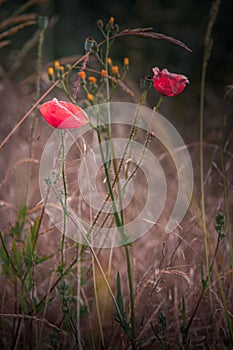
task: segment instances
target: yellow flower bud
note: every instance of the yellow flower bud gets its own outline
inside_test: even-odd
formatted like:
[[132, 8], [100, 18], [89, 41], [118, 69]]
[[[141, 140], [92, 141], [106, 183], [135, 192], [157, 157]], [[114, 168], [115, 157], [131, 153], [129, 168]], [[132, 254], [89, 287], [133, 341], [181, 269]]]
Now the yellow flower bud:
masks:
[[78, 72], [77, 74], [81, 79], [85, 79], [86, 77], [86, 73], [83, 71]]
[[90, 93], [87, 94], [87, 98], [91, 103], [94, 99], [94, 95]]
[[54, 74], [54, 68], [52, 67], [48, 67], [48, 71], [47, 69], [48, 75], [53, 76]]
[[49, 79], [52, 80], [54, 79], [54, 68], [52, 67], [48, 67], [47, 71]]
[[109, 56], [106, 60], [106, 61], [108, 65], [112, 65], [112, 61], [110, 57]]
[[89, 76], [88, 79], [90, 83], [95, 84], [97, 80], [94, 76]]
[[119, 67], [115, 65], [116, 66], [112, 66], [112, 72], [114, 75], [118, 75], [119, 73]]
[[128, 67], [129, 65], [129, 58], [128, 57], [124, 57], [124, 58], [123, 62], [124, 66]]
[[57, 70], [59, 70], [60, 66], [60, 62], [57, 60], [55, 61], [54, 62], [54, 68]]
[[102, 77], [106, 77], [107, 75], [107, 71], [103, 69], [101, 71], [101, 75]]

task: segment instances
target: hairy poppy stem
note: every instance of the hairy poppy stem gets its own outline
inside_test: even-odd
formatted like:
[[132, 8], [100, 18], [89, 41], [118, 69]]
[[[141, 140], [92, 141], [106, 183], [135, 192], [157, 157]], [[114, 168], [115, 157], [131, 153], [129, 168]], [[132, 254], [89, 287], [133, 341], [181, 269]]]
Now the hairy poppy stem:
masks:
[[61, 245], [61, 260], [63, 264], [65, 261], [65, 240], [67, 221], [67, 189], [65, 171], [65, 138], [64, 131], [62, 128], [60, 131], [62, 147], [62, 177], [64, 193], [63, 212], [64, 212], [63, 217], [64, 215], [63, 229]]

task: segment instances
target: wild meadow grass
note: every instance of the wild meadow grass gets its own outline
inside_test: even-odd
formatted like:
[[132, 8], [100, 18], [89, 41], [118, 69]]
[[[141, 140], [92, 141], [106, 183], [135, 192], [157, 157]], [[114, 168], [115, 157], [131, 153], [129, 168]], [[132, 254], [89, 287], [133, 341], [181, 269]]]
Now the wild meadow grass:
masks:
[[[10, 117], [11, 123], [2, 130], [0, 149], [1, 159], [0, 198], [0, 260], [1, 264], [0, 343], [1, 349], [227, 349], [233, 348], [233, 301], [232, 188], [232, 133], [227, 131], [228, 115], [223, 111], [221, 128], [214, 143], [208, 143], [205, 133], [205, 88], [208, 77], [208, 65], [213, 44], [213, 28], [218, 16], [221, 1], [215, 0], [212, 5], [205, 39], [200, 84], [200, 139], [194, 144], [187, 145], [193, 163], [194, 175], [194, 190], [189, 209], [184, 218], [170, 234], [166, 233], [165, 227], [177, 196], [177, 180], [174, 166], [167, 151], [157, 141], [156, 130], [149, 128], [147, 132], [140, 132], [140, 108], [148, 107], [155, 112], [170, 98], [174, 98], [186, 88], [188, 80], [185, 76], [155, 69], [158, 80], [153, 77], [143, 77], [135, 92], [130, 86], [131, 57], [126, 57], [116, 62], [111, 57], [112, 48], [116, 40], [133, 36], [154, 39], [162, 39], [179, 46], [181, 50], [191, 51], [187, 45], [176, 39], [144, 28], [122, 30], [113, 16], [106, 23], [99, 19], [97, 26], [102, 34], [103, 40], [97, 43], [91, 36], [86, 39], [83, 50], [78, 57], [67, 62], [67, 58], [56, 60], [44, 67], [43, 47], [50, 24], [48, 18], [24, 12], [34, 4], [29, 0], [18, 11], [0, 23], [0, 49], [10, 44], [14, 34], [28, 26], [37, 24], [38, 28], [33, 37], [23, 46], [17, 58], [27, 57], [30, 48], [36, 45], [37, 53], [33, 92], [25, 93], [24, 88], [30, 85], [26, 80], [21, 91], [16, 91], [12, 77], [17, 71], [17, 65], [3, 75], [4, 87], [11, 96], [12, 106], [6, 113], [17, 111], [19, 118]], [[159, 219], [148, 232], [139, 239], [131, 243], [124, 229], [125, 225], [141, 211], [145, 197], [146, 181], [140, 169], [148, 151], [157, 151], [156, 156], [167, 174], [167, 195], [165, 208]], [[125, 101], [139, 106], [131, 126], [123, 130], [97, 119], [96, 124], [91, 124], [91, 132], [75, 143], [70, 153], [65, 153], [67, 137], [71, 137], [66, 128], [82, 128], [88, 123], [84, 110], [105, 102], [107, 107], [111, 101], [118, 101], [123, 94]], [[39, 189], [39, 167], [42, 153], [46, 143], [53, 131], [52, 127], [59, 129], [58, 114], [67, 124], [60, 125], [59, 136], [60, 173], [55, 170], [44, 180], [48, 193], [54, 191], [56, 183], [62, 183], [57, 198], [62, 226], [61, 231], [50, 221], [46, 212], [48, 197], [42, 199]], [[94, 142], [99, 146], [102, 163], [97, 179], [103, 205], [92, 211], [77, 187], [76, 170]], [[115, 227], [122, 243], [116, 247], [102, 248], [94, 245], [92, 233], [97, 222], [102, 229]], [[112, 159], [110, 155], [116, 151], [112, 141], [118, 132], [127, 134], [127, 141], [121, 158]], [[122, 199], [132, 179], [137, 177], [140, 182], [134, 189], [134, 195], [128, 211], [123, 207]], [[84, 233], [69, 210], [70, 203], [80, 216], [92, 225]], [[79, 232], [83, 245], [67, 236], [68, 222], [72, 222]], [[140, 142], [144, 147], [135, 165], [131, 160], [136, 142]], [[156, 87], [154, 106], [148, 106], [148, 93]], [[114, 211], [105, 213], [105, 208], [110, 204]], [[88, 178], [82, 179], [88, 186], [92, 186]], [[107, 140], [106, 149], [102, 142]], [[44, 123], [43, 116], [49, 124]]]

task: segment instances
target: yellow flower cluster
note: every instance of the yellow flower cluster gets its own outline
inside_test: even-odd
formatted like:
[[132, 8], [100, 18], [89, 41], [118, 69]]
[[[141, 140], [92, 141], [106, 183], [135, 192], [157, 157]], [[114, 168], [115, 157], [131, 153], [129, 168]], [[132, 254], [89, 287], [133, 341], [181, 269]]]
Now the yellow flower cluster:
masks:
[[55, 79], [59, 79], [63, 76], [65, 69], [64, 65], [60, 64], [61, 63], [57, 60], [55, 60], [53, 64], [53, 66], [49, 66], [47, 70], [48, 76], [50, 81], [55, 81]]
[[[111, 72], [114, 76], [118, 77], [120, 76], [120, 72], [119, 67], [118, 65], [113, 65], [112, 59], [109, 57], [107, 57], [106, 62], [109, 67], [110, 74]], [[128, 57], [124, 57], [123, 62], [124, 69], [126, 69], [126, 71], [129, 67], [129, 59]], [[102, 70], [101, 73], [102, 76], [106, 76], [107, 75], [107, 72], [104, 70]], [[104, 75], [105, 73], [106, 75]]]

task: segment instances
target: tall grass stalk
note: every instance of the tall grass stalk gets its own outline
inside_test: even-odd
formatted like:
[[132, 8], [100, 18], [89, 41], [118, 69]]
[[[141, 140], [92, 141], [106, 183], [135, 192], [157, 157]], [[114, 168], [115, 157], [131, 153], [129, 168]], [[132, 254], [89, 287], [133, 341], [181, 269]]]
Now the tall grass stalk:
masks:
[[203, 156], [204, 150], [203, 144], [204, 134], [204, 121], [205, 93], [206, 77], [208, 64], [211, 54], [213, 43], [212, 35], [213, 27], [216, 21], [219, 10], [220, 5], [222, 0], [215, 0], [212, 4], [210, 12], [210, 16], [205, 37], [204, 47], [204, 51], [202, 65], [201, 77], [200, 100], [200, 171], [201, 193], [201, 202], [202, 224], [203, 233], [204, 237], [205, 247], [206, 262], [207, 272], [209, 269], [209, 249], [208, 232], [206, 222], [205, 194], [204, 182], [204, 154]]
[[[109, 81], [107, 77], [106, 81], [106, 85], [108, 121], [108, 140], [110, 143], [110, 152], [112, 152], [114, 172], [115, 172], [116, 180], [118, 188], [118, 193], [120, 205], [120, 209], [116, 207], [115, 197], [110, 178], [109, 173], [109, 169], [103, 154], [101, 143], [101, 137], [98, 127], [97, 132], [101, 155], [103, 159], [106, 178], [109, 191], [113, 206], [114, 214], [115, 221], [121, 237], [122, 243], [127, 242], [127, 238], [124, 231], [124, 217], [122, 207], [122, 200], [120, 184], [118, 180], [118, 176], [119, 174], [114, 153], [114, 148], [112, 143], [111, 134], [111, 123], [110, 100], [110, 96]], [[128, 244], [124, 244], [126, 257], [127, 267], [128, 282], [129, 286], [131, 315], [130, 319], [131, 329], [131, 333], [130, 338], [133, 350], [136, 348], [135, 343], [136, 332], [135, 325], [135, 314], [133, 282], [132, 273], [131, 261], [130, 256], [130, 252]], [[109, 57], [110, 43], [109, 39], [110, 33], [110, 29], [108, 29], [106, 33], [106, 41], [105, 64], [105, 69], [107, 73], [109, 68], [108, 65], [107, 58]], [[119, 315], [120, 319], [121, 321], [121, 315]]]
[[104, 348], [105, 346], [105, 344], [103, 330], [101, 318], [100, 314], [99, 301], [97, 286], [96, 281], [96, 277], [95, 260], [93, 254], [92, 257], [92, 268], [93, 282], [94, 288], [95, 302], [97, 317], [99, 326], [100, 334], [102, 345]]
[[[41, 83], [40, 85], [41, 77], [41, 71], [42, 63], [43, 51], [42, 53], [45, 34], [46, 26], [47, 28], [48, 21], [47, 17], [39, 17], [38, 21], [39, 31], [39, 35], [37, 53], [36, 74], [36, 87], [35, 100], [38, 100], [41, 92]], [[36, 127], [37, 119], [37, 113], [35, 110], [32, 121], [31, 126], [29, 141], [29, 158], [32, 158], [33, 154], [33, 141]], [[28, 175], [27, 177], [25, 201], [27, 204], [30, 190], [30, 186], [32, 167], [31, 163], [29, 163], [28, 168]]]
[[223, 117], [221, 129], [220, 142], [220, 159], [221, 169], [223, 176], [224, 197], [225, 201], [226, 220], [227, 226], [226, 224], [227, 230], [227, 237], [229, 238], [230, 252], [231, 263], [232, 277], [233, 279], [233, 246], [231, 230], [231, 220], [229, 202], [228, 186], [227, 181], [227, 176], [225, 166], [224, 152], [223, 137], [224, 129], [226, 125], [227, 121], [227, 115], [224, 115]]

